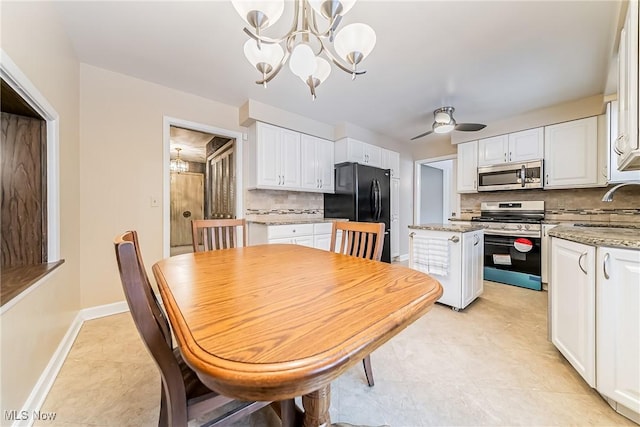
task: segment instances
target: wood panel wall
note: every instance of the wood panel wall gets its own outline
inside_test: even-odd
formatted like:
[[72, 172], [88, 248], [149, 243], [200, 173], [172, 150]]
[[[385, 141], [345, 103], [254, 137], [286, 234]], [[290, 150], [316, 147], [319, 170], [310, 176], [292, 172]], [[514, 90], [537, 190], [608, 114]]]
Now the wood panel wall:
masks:
[[1, 117], [1, 132], [2, 137], [0, 151], [1, 176], [2, 180], [0, 197], [1, 267], [39, 264], [47, 261], [46, 186], [46, 121], [2, 112]]

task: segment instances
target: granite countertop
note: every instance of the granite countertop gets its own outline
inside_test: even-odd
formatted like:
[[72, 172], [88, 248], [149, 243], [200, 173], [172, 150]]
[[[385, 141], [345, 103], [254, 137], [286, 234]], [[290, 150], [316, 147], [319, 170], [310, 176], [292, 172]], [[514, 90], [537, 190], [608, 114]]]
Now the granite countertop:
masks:
[[433, 223], [431, 224], [425, 224], [409, 225], [407, 228], [417, 230], [446, 231], [453, 232], [459, 232], [463, 233], [476, 231], [483, 230], [483, 227], [478, 225], [452, 224], [437, 224]]
[[278, 219], [270, 218], [268, 219], [261, 219], [247, 220], [247, 223], [253, 223], [267, 225], [287, 225], [308, 224], [325, 223], [329, 223], [337, 221], [347, 221], [347, 219], [331, 218], [305, 218], [297, 219], [293, 218], [283, 219]]
[[595, 246], [599, 246], [614, 247], [632, 249], [640, 249], [640, 229], [636, 228], [629, 228], [611, 227], [605, 226], [601, 227], [597, 227], [590, 225], [582, 227], [578, 226], [558, 226], [551, 229], [548, 233], [550, 236], [585, 244]]

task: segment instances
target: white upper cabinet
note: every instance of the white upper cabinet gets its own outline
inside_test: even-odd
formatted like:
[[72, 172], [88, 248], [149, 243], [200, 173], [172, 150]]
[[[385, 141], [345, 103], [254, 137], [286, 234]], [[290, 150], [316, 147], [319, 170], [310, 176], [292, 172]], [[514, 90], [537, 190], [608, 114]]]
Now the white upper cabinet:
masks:
[[478, 155], [477, 166], [486, 166], [499, 164], [507, 162], [508, 140], [508, 135], [501, 135], [499, 136], [478, 140]]
[[400, 166], [400, 158], [399, 153], [389, 150], [385, 149], [381, 149], [381, 169], [389, 169], [391, 173], [391, 178], [399, 178], [400, 176], [399, 170]]
[[508, 162], [519, 162], [535, 160], [539, 160], [543, 158], [544, 154], [544, 132], [543, 128], [537, 128], [509, 134], [508, 155]]
[[598, 166], [598, 134], [597, 117], [591, 117], [583, 119], [576, 120], [545, 127], [544, 158], [545, 179], [544, 188], [562, 188], [591, 187], [603, 184]]
[[609, 183], [619, 183], [631, 181], [640, 180], [640, 170], [632, 170], [622, 171], [617, 169], [618, 156], [615, 145], [618, 135], [618, 101], [612, 101], [607, 106], [607, 128], [608, 132], [607, 137], [608, 154], [607, 169], [607, 178]]
[[640, 170], [639, 113], [638, 103], [639, 55], [639, 9], [637, 0], [630, 0], [624, 26], [621, 33], [618, 55], [618, 100], [619, 104], [618, 127], [618, 135], [614, 141], [617, 158], [617, 170]]
[[273, 189], [315, 192], [333, 192], [334, 186], [333, 181], [334, 173], [333, 150], [333, 142], [275, 126], [261, 122], [257, 122], [249, 128], [248, 149], [245, 159], [248, 181], [246, 185], [250, 188]]
[[518, 132], [482, 139], [478, 141], [478, 166], [487, 166], [507, 163], [529, 161], [542, 159], [544, 154], [544, 133], [542, 128], [536, 128]]
[[326, 192], [332, 192], [334, 189], [334, 173], [333, 150], [333, 143], [323, 139], [308, 135], [303, 134], [301, 137], [301, 154], [302, 176], [302, 187], [311, 191]]
[[477, 185], [478, 149], [478, 141], [472, 141], [470, 142], [462, 143], [457, 145], [457, 150], [458, 154], [457, 159], [457, 190], [461, 193], [473, 193], [477, 192]]
[[348, 138], [343, 138], [335, 142], [335, 163], [349, 162], [353, 162], [375, 167], [382, 167], [382, 149], [379, 147], [347, 137]]

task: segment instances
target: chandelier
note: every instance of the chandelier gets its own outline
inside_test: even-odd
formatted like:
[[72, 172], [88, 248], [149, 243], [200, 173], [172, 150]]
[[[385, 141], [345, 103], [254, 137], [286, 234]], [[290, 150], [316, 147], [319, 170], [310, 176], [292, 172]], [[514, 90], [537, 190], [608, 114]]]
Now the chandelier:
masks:
[[[245, 27], [244, 31], [250, 38], [244, 45], [244, 55], [263, 77], [255, 83], [265, 86], [276, 76], [288, 60], [290, 70], [310, 88], [312, 98], [316, 99], [316, 89], [329, 75], [331, 71], [330, 61], [338, 67], [352, 76], [352, 80], [367, 71], [357, 68], [359, 64], [370, 54], [376, 44], [376, 36], [374, 30], [366, 24], [358, 23], [347, 25], [336, 33], [338, 27], [343, 17], [353, 6], [356, 0], [295, 0], [294, 20], [290, 31], [280, 38], [272, 38], [261, 35], [262, 31], [276, 22], [282, 16], [285, 0], [232, 0], [232, 4], [243, 19], [252, 27], [253, 31]], [[324, 30], [318, 29], [317, 16], [324, 19]], [[333, 44], [334, 53], [328, 47]]]
[[170, 171], [180, 173], [189, 171], [188, 170], [188, 163], [180, 158], [180, 154], [181, 148], [176, 148], [177, 155], [176, 158], [170, 161]]

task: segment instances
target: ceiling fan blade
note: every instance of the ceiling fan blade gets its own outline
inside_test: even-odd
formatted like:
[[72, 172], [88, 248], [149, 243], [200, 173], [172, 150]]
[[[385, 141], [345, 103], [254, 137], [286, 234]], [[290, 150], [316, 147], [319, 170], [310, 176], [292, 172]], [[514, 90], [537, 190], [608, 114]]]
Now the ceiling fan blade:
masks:
[[483, 124], [467, 123], [460, 123], [455, 126], [455, 130], [460, 131], [478, 131], [483, 129], [487, 126]]
[[428, 135], [432, 133], [433, 133], [433, 129], [422, 134], [416, 136], [410, 139], [412, 140], [412, 141]]

